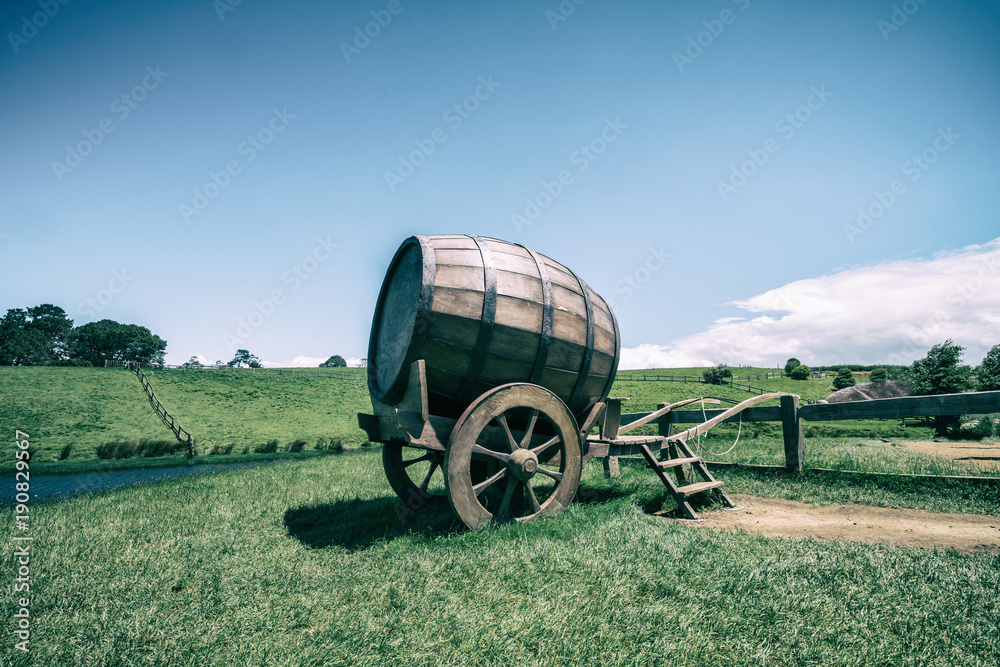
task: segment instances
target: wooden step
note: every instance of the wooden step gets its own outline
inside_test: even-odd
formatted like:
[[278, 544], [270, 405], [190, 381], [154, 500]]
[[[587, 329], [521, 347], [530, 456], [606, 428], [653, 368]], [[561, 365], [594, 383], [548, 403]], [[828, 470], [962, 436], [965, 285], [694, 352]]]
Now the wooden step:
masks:
[[662, 436], [649, 435], [651, 436], [623, 436], [613, 439], [595, 438], [589, 435], [588, 439], [597, 442], [606, 443], [617, 446], [654, 444], [663, 442], [666, 438]]
[[686, 464], [698, 462], [704, 459], [698, 455], [693, 457], [687, 457], [665, 460], [661, 460], [657, 463], [661, 469], [666, 469]]
[[696, 483], [677, 488], [678, 493], [687, 496], [691, 495], [710, 489], [717, 488], [723, 486], [723, 481], [715, 480]]

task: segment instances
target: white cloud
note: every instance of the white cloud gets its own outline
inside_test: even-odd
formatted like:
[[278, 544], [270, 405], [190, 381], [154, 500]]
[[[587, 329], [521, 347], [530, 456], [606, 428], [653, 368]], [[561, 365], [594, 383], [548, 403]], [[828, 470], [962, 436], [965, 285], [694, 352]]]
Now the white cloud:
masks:
[[985, 244], [937, 254], [929, 259], [908, 259], [842, 270], [827, 276], [798, 281], [732, 304], [756, 316], [751, 319], [733, 317], [721, 318], [704, 331], [677, 339], [666, 345], [646, 344], [622, 350], [621, 368], [706, 366], [721, 363], [769, 367], [783, 364], [792, 355], [807, 364], [864, 363], [908, 364], [920, 357], [933, 345], [949, 338], [967, 348], [964, 362], [977, 365], [990, 347], [1000, 343], [1000, 238]]

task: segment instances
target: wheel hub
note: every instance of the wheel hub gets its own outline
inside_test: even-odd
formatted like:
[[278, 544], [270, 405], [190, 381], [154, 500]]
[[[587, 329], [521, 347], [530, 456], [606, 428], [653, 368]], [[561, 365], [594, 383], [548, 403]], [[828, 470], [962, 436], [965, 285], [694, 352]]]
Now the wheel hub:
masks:
[[514, 478], [524, 481], [530, 479], [536, 472], [538, 468], [538, 460], [536, 455], [528, 449], [518, 449], [510, 455], [507, 465], [510, 473]]

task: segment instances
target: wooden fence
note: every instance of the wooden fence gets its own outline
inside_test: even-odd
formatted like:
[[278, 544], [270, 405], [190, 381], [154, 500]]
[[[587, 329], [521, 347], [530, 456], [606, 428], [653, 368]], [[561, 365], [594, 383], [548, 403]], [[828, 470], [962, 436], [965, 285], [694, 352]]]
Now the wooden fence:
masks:
[[[614, 381], [657, 381], [711, 384], [705, 381], [703, 377], [688, 375], [656, 374], [618, 374]], [[743, 376], [735, 376], [721, 380], [718, 386], [727, 386], [753, 394], [758, 395], [774, 392], [774, 389], [767, 389], [737, 382], [741, 379], [770, 379], [783, 376], [782, 372], [769, 373]]]
[[[914, 417], [960, 416], [970, 414], [987, 414], [1000, 412], [1000, 391], [991, 391], [931, 396], [903, 397], [835, 403], [800, 405], [799, 396], [787, 395], [780, 397], [780, 406], [747, 407], [739, 416], [731, 417], [726, 421], [765, 422], [781, 421], [782, 425], [786, 471], [800, 471], [805, 467], [805, 440], [801, 421], [826, 421], [856, 419], [902, 419]], [[673, 424], [699, 424], [724, 412], [720, 409], [706, 410], [678, 410], [670, 412], [656, 420], [660, 435], [670, 436]], [[623, 426], [651, 414], [647, 412], [621, 414], [621, 422]]]
[[247, 368], [224, 366], [193, 366], [162, 364], [140, 364], [128, 361], [105, 361], [105, 367], [128, 367], [137, 366], [157, 370], [180, 370], [213, 371], [235, 370], [245, 372], [279, 373], [292, 374], [301, 377], [324, 377], [350, 381], [367, 382], [367, 376], [363, 374], [359, 376], [358, 375], [326, 368], [301, 367], [291, 368]]
[[157, 398], [146, 376], [138, 363], [124, 362], [123, 366], [137, 375], [145, 391], [154, 410], [164, 423], [175, 435], [179, 441], [184, 442], [188, 445], [187, 457], [194, 457], [194, 439], [192, 434], [185, 429], [181, 425], [165, 408]]

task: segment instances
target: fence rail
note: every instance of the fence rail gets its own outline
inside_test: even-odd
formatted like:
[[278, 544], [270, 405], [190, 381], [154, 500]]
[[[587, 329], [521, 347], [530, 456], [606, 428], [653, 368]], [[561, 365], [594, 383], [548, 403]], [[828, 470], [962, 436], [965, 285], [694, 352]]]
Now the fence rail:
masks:
[[[1000, 412], [1000, 391], [991, 391], [931, 396], [902, 397], [838, 403], [799, 405], [799, 396], [785, 395], [781, 397], [779, 406], [761, 406], [749, 407], [740, 414], [725, 420], [731, 422], [771, 422], [778, 421], [782, 423], [786, 462], [786, 469], [802, 471], [805, 455], [805, 441], [801, 421], [829, 421], [853, 419], [898, 419], [913, 417], [957, 416], [969, 414], [988, 414]], [[673, 424], [698, 424], [722, 414], [724, 409], [674, 410], [656, 420], [660, 434], [670, 436]], [[621, 426], [626, 425], [647, 416], [650, 412], [621, 414]]]
[[367, 375], [360, 376], [344, 372], [340, 372], [326, 368], [301, 367], [289, 368], [248, 368], [224, 366], [189, 366], [181, 365], [140, 363], [128, 361], [119, 361], [105, 361], [105, 367], [130, 367], [134, 365], [152, 370], [183, 370], [206, 371], [219, 371], [232, 370], [245, 372], [280, 373], [292, 374], [301, 377], [326, 377], [350, 381], [367, 382]]
[[192, 434], [181, 426], [181, 425], [165, 408], [156, 396], [146, 376], [138, 363], [124, 362], [123, 367], [134, 372], [138, 378], [154, 410], [164, 423], [174, 434], [179, 441], [184, 442], [188, 445], [188, 457], [194, 458], [194, 439]]

